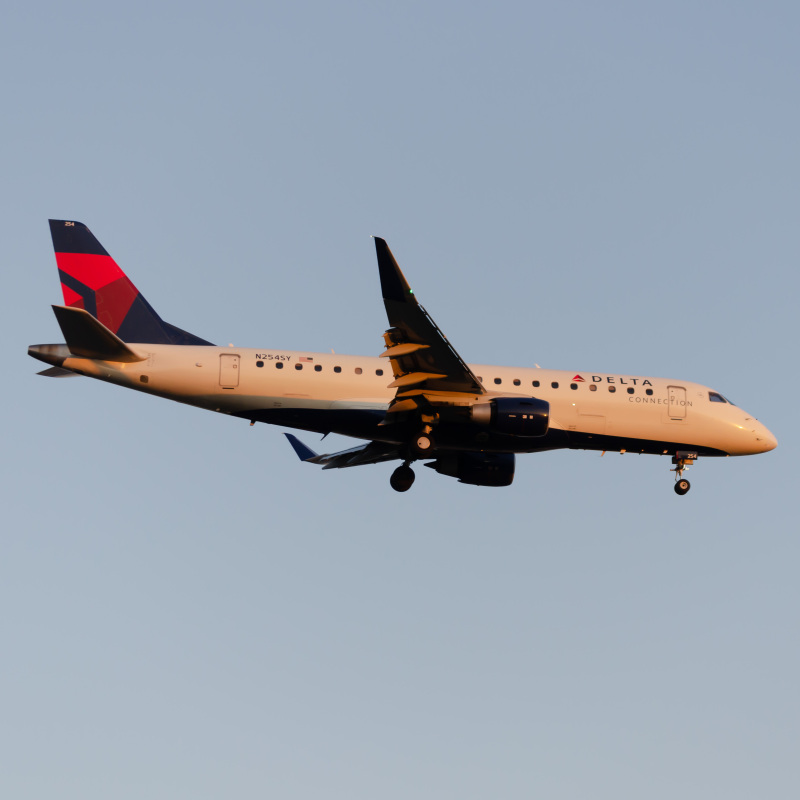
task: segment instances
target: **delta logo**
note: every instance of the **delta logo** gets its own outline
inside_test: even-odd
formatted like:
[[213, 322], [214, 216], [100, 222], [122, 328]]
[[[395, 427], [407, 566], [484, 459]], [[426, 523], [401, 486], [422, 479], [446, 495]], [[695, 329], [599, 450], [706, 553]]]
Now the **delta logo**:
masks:
[[[638, 386], [652, 386], [652, 382], [648, 379], [623, 377], [591, 375], [591, 379], [592, 383], [603, 383]], [[579, 373], [573, 377], [572, 382], [587, 382]]]

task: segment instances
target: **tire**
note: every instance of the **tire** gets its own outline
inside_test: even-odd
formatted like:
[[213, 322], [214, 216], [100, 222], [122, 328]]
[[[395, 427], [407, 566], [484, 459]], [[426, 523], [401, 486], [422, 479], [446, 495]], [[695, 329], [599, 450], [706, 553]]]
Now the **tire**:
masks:
[[688, 480], [684, 479], [679, 479], [675, 484], [674, 488], [675, 492], [679, 495], [684, 495], [688, 492], [690, 488], [690, 484]]
[[398, 492], [405, 492], [409, 490], [413, 484], [415, 479], [415, 473], [411, 468], [405, 465], [400, 465], [392, 474], [390, 478], [390, 484], [393, 489]]

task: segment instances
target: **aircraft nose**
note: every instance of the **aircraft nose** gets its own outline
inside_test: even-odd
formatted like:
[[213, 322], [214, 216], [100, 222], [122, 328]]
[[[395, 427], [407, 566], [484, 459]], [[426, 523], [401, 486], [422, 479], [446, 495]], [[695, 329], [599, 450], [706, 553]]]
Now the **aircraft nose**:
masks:
[[756, 441], [757, 452], [767, 452], [776, 448], [778, 443], [776, 438], [764, 425], [754, 420], [755, 425], [754, 432]]

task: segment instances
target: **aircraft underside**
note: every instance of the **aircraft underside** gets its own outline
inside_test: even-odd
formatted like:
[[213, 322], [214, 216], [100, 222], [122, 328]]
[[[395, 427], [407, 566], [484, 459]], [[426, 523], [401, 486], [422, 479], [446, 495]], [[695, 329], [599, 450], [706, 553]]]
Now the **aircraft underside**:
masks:
[[[532, 453], [563, 449], [623, 452], [659, 455], [673, 454], [677, 451], [693, 451], [699, 456], [726, 457], [728, 452], [696, 443], [623, 437], [550, 428], [543, 436], [528, 438], [489, 432], [476, 425], [439, 423], [436, 429], [436, 449], [452, 451], [506, 453]], [[318, 433], [324, 435], [332, 433], [350, 437], [398, 445], [398, 459], [406, 458], [405, 446], [416, 427], [379, 425], [386, 415], [380, 411], [296, 409], [269, 409], [238, 412], [233, 415], [249, 420]], [[412, 458], [425, 457], [412, 454]]]

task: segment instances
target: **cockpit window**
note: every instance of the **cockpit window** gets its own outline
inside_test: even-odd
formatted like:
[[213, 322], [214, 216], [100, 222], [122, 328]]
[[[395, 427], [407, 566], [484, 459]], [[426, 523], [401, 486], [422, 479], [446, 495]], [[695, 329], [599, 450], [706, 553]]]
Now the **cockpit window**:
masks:
[[716, 392], [709, 391], [709, 400], [712, 402], [727, 403], [727, 400], [720, 394]]

